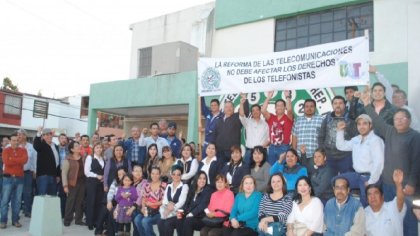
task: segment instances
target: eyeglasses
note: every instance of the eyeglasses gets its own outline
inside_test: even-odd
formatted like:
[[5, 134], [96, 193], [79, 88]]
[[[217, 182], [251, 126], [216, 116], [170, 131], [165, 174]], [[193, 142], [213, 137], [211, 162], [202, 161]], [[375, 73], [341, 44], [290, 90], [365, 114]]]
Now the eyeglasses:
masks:
[[409, 119], [406, 117], [400, 117], [398, 118], [396, 117], [392, 119], [395, 121], [405, 121]]

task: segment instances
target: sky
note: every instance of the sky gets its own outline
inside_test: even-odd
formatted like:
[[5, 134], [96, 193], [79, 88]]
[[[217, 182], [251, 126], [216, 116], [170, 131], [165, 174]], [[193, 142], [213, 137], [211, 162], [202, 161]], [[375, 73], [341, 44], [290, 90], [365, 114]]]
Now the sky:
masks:
[[88, 95], [90, 84], [108, 81], [129, 79], [129, 70], [131, 39], [130, 24], [213, 1], [209, 0], [124, 0], [120, 1], [104, 0], [0, 0], [0, 79], [8, 77], [16, 84], [21, 92], [35, 94], [40, 91], [43, 96], [58, 98], [76, 95]]

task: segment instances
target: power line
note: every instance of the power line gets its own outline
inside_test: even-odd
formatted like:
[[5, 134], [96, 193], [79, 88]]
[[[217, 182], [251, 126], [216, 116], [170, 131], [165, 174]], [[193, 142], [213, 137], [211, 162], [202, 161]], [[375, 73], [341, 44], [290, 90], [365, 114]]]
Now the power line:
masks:
[[[50, 113], [46, 113], [49, 115], [55, 117], [68, 119], [75, 120], [83, 122], [87, 122], [86, 120], [78, 119], [80, 118], [69, 117], [58, 115]], [[7, 106], [20, 110], [24, 110], [33, 112], [35, 110], [26, 108], [20, 107], [15, 106], [13, 105], [4, 103], [0, 103], [0, 105], [4, 105]]]

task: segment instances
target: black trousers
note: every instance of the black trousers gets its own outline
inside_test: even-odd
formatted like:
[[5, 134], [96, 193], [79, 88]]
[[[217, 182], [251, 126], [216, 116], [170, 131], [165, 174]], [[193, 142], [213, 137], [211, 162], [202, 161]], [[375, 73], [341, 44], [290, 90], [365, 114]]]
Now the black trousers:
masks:
[[190, 217], [185, 217], [181, 219], [177, 219], [176, 225], [177, 235], [188, 236], [193, 236], [194, 232], [194, 230], [200, 231], [204, 226], [204, 225], [202, 222], [202, 218]]
[[97, 219], [102, 207], [102, 201], [104, 194], [103, 183], [96, 178], [89, 177], [86, 181], [86, 222], [87, 226], [92, 227], [94, 226], [94, 224], [97, 220]]
[[223, 231], [223, 236], [258, 236], [258, 233], [250, 228], [246, 227], [242, 228], [237, 228], [239, 229], [230, 228], [224, 228]]
[[160, 219], [157, 224], [158, 226], [159, 235], [162, 236], [173, 236], [175, 228], [176, 228], [177, 220], [176, 216], [165, 219]]

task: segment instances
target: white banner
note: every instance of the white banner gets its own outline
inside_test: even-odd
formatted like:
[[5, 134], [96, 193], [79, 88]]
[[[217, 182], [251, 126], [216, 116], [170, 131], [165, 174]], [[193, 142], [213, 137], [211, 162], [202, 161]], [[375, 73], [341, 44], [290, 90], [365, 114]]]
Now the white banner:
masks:
[[244, 92], [246, 93], [288, 89], [292, 90], [317, 88], [338, 87], [357, 85], [366, 85], [369, 81], [369, 41], [367, 37], [361, 37], [353, 39], [303, 48], [255, 56], [238, 58], [200, 58], [198, 62], [198, 90], [200, 96], [228, 94]]

